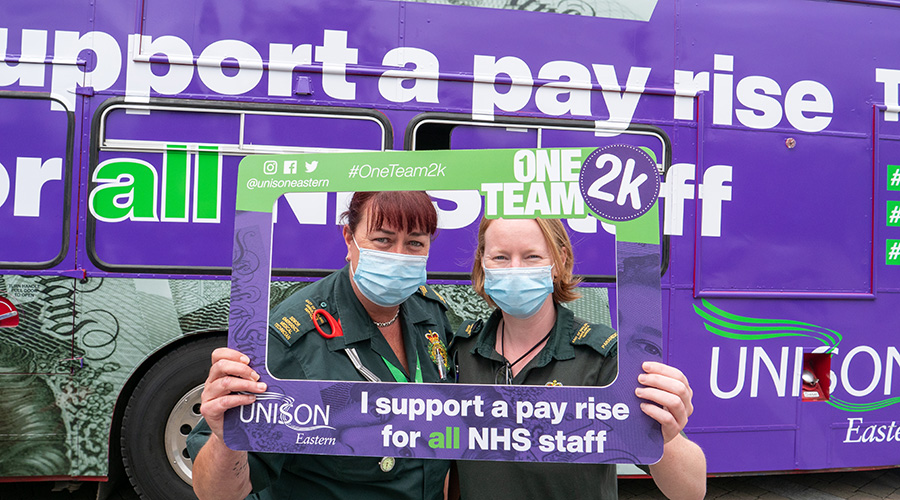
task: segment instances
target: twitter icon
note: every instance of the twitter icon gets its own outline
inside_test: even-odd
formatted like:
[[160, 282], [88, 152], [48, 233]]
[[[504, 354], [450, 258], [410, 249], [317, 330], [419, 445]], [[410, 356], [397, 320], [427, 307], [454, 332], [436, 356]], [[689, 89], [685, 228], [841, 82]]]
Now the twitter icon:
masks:
[[306, 173], [310, 173], [314, 171], [317, 167], [318, 166], [318, 162], [316, 159], [315, 161], [309, 162], [305, 162], [305, 165]]

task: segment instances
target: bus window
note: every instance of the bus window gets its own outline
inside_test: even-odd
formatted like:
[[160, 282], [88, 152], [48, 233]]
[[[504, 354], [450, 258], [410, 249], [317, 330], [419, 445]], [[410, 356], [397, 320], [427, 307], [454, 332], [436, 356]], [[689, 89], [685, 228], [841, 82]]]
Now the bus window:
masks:
[[237, 113], [220, 113], [186, 109], [182, 110], [154, 109], [146, 112], [139, 108], [123, 108], [114, 108], [106, 114], [103, 130], [103, 145], [108, 148], [123, 147], [129, 144], [141, 144], [146, 142], [216, 144], [240, 144], [241, 115]]
[[248, 114], [245, 118], [245, 124], [243, 140], [246, 145], [262, 145], [266, 144], [282, 146], [303, 148], [308, 151], [331, 150], [382, 150], [384, 143], [383, 123], [370, 117], [340, 117], [320, 115], [268, 115]]
[[[583, 147], [593, 145], [626, 144], [643, 148], [655, 155], [661, 174], [670, 161], [671, 147], [665, 134], [657, 128], [636, 126], [633, 130], [610, 137], [595, 130], [592, 122], [558, 122], [523, 120], [512, 123], [479, 123], [422, 115], [411, 124], [407, 137], [409, 149], [424, 149], [446, 147], [453, 149], [546, 148]], [[590, 217], [582, 219], [570, 219], [566, 221], [577, 258], [575, 264], [575, 273], [585, 279], [580, 291], [583, 297], [566, 305], [579, 316], [594, 322], [615, 326], [610, 311], [615, 310], [615, 293], [610, 293], [611, 283], [615, 281], [615, 237], [603, 229], [596, 219]], [[483, 301], [472, 292], [470, 286], [438, 285], [440, 292], [452, 303], [461, 305], [463, 310], [474, 311], [486, 307]], [[455, 254], [449, 260], [470, 264], [474, 248], [470, 245], [455, 245]], [[480, 214], [470, 224], [472, 234], [477, 234]], [[483, 202], [477, 192], [473, 197], [483, 208]], [[462, 194], [451, 194], [450, 197], [462, 198]], [[664, 248], [668, 249], [668, 239], [664, 238]]]
[[[133, 106], [116, 103], [99, 111], [99, 145], [90, 178], [88, 251], [93, 261], [100, 269], [126, 271], [226, 274], [230, 272], [233, 210], [238, 162], [247, 154], [384, 149], [391, 141], [390, 128], [382, 116], [364, 111], [329, 113], [248, 107]], [[275, 240], [283, 238], [280, 234], [304, 223], [302, 241], [334, 241], [323, 234], [332, 229], [334, 217], [324, 217], [326, 206], [336, 207], [336, 195], [331, 194], [332, 200], [299, 196], [279, 202]], [[276, 269], [324, 269], [333, 263], [310, 260], [309, 256], [289, 249], [273, 257]], [[316, 164], [280, 166], [314, 177]], [[315, 204], [316, 221], [301, 220], [310, 213], [310, 204]], [[324, 258], [334, 253], [324, 250], [315, 254]]]
[[[548, 148], [581, 147], [594, 145], [625, 144], [643, 148], [655, 155], [661, 174], [669, 158], [671, 147], [664, 133], [655, 127], [635, 126], [630, 130], [611, 136], [595, 129], [593, 122], [523, 120], [483, 123], [462, 119], [452, 119], [444, 116], [432, 117], [420, 115], [419, 119], [413, 122], [407, 135], [409, 149], [427, 149], [433, 145], [449, 145], [450, 149]], [[570, 219], [566, 221], [578, 256], [575, 271], [588, 282], [613, 282], [615, 273], [614, 260], [605, 257], [614, 254], [614, 237], [602, 228], [596, 219], [590, 217], [582, 219]], [[461, 262], [470, 262], [470, 249], [460, 247], [452, 258]], [[477, 218], [472, 225], [472, 230], [477, 233]], [[664, 248], [669, 245], [664, 240]]]
[[74, 134], [71, 114], [50, 111], [49, 98], [21, 93], [0, 93], [0, 243], [0, 268], [49, 268], [57, 264], [63, 259], [68, 247], [69, 196], [71, 179], [71, 138]]
[[538, 143], [538, 130], [519, 127], [495, 127], [459, 125], [452, 129], [451, 136], [451, 149], [514, 148], [536, 148]]

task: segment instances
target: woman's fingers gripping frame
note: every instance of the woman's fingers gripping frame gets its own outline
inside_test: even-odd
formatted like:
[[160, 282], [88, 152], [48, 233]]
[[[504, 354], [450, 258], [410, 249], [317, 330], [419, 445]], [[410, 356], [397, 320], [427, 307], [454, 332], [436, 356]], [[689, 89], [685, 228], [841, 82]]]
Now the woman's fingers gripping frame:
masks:
[[201, 397], [201, 411], [206, 418], [220, 418], [224, 411], [230, 408], [252, 403], [255, 399], [255, 395], [242, 393], [263, 393], [266, 389], [266, 384], [258, 381], [260, 377], [249, 365], [249, 358], [238, 351], [226, 348], [219, 348], [212, 352], [212, 364]]
[[681, 371], [676, 368], [657, 362], [645, 362], [642, 366], [645, 373], [638, 376], [638, 381], [644, 387], [637, 387], [634, 394], [651, 402], [641, 404], [643, 412], [661, 423], [665, 441], [668, 442], [680, 433], [687, 423], [688, 417], [693, 413], [692, 392], [688, 380]]

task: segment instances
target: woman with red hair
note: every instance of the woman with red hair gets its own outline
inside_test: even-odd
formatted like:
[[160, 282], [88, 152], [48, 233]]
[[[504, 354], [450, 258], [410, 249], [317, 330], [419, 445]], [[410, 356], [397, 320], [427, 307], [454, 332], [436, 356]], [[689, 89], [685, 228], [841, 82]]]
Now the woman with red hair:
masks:
[[[413, 382], [435, 383], [447, 379], [446, 341], [449, 330], [443, 298], [425, 284], [427, 255], [437, 226], [437, 214], [431, 199], [423, 192], [361, 192], [354, 195], [344, 217], [346, 221], [342, 231], [348, 264], [342, 269], [294, 293], [270, 311], [267, 367], [273, 376], [282, 379]], [[441, 460], [249, 453], [231, 450], [225, 446], [222, 436], [224, 410], [254, 402], [255, 394], [267, 390], [242, 353], [224, 348], [213, 352], [210, 374], [203, 391], [201, 411], [205, 420], [187, 440], [194, 460], [193, 485], [198, 498], [238, 499], [254, 493], [261, 499], [293, 498], [297, 494], [311, 498], [442, 499], [449, 462]], [[317, 333], [314, 318], [319, 308], [340, 321], [344, 336], [329, 339]]]

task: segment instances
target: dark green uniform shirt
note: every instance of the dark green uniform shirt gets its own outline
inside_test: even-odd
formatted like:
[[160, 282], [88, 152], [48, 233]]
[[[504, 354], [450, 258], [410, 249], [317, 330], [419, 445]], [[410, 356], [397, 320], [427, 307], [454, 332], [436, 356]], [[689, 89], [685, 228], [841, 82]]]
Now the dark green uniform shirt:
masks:
[[[350, 282], [348, 266], [288, 297], [270, 313], [267, 365], [272, 375], [278, 378], [295, 379], [364, 381], [342, 349], [354, 346], [364, 366], [384, 381], [396, 381], [387, 363], [402, 371], [402, 365], [355, 295]], [[443, 494], [444, 479], [449, 467], [449, 461], [397, 458], [391, 470], [383, 471], [379, 464], [382, 458], [337, 456], [250, 453], [248, 457], [254, 498], [278, 500], [294, 498], [440, 499]], [[399, 318], [411, 374], [405, 373], [406, 380], [414, 380], [418, 359], [423, 383], [447, 381], [440, 377], [437, 362], [447, 358], [445, 346], [449, 331], [444, 300], [430, 287], [424, 286], [401, 305]], [[327, 339], [318, 334], [310, 314], [320, 307], [341, 321], [344, 336]], [[202, 421], [189, 438], [189, 449], [193, 458], [209, 436], [209, 428]], [[320, 327], [329, 333], [327, 323]]]
[[[508, 499], [521, 500], [525, 498], [560, 499], [590, 498], [617, 499], [616, 469], [614, 465], [512, 462], [458, 461], [457, 466], [462, 499]], [[614, 381], [617, 373], [617, 333], [609, 327], [577, 320], [569, 309], [557, 305], [557, 318], [546, 345], [511, 381], [516, 385], [604, 386]], [[458, 368], [459, 383], [478, 384], [505, 383], [505, 360], [495, 349], [498, 326], [503, 314], [497, 308], [486, 323], [471, 321], [462, 324], [451, 346], [451, 357], [455, 357]]]

